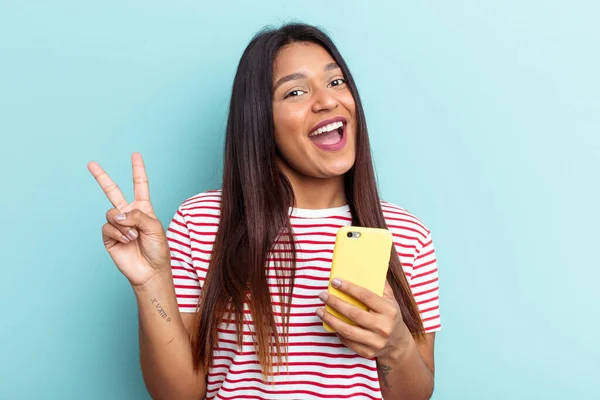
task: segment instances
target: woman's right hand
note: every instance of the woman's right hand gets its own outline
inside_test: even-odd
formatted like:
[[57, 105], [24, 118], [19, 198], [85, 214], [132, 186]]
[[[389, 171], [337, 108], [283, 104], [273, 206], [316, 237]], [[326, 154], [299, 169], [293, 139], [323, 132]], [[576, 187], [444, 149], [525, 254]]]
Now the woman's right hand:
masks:
[[[170, 271], [170, 254], [168, 242], [163, 226], [154, 213], [150, 200], [148, 180], [142, 156], [138, 153], [132, 153], [132, 160], [134, 191], [134, 199], [133, 203], [128, 203], [118, 187], [101, 167], [95, 162], [88, 163], [88, 168], [101, 187], [111, 203], [115, 206], [106, 213], [107, 222], [102, 228], [102, 235], [105, 247], [118, 268], [127, 278], [134, 287], [143, 285], [155, 276], [164, 272]], [[125, 214], [125, 220], [118, 219]]]

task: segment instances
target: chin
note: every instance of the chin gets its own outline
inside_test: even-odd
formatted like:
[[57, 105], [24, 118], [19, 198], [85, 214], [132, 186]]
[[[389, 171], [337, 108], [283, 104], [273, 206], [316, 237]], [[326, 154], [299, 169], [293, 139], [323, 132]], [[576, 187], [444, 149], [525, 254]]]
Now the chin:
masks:
[[333, 165], [323, 169], [322, 172], [323, 178], [329, 178], [338, 177], [346, 174], [353, 167], [354, 163], [344, 163], [340, 165]]

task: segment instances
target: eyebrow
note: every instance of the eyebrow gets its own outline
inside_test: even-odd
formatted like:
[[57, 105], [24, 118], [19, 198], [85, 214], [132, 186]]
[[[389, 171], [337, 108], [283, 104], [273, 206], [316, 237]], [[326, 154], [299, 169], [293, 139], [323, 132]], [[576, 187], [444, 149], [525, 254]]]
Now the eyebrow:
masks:
[[[304, 79], [308, 77], [303, 73], [293, 73], [280, 78], [275, 84], [273, 90], [274, 91], [280, 86], [284, 83], [294, 80]], [[329, 71], [334, 69], [338, 69], [341, 68], [337, 65], [336, 61], [328, 64], [324, 67], [324, 71]]]

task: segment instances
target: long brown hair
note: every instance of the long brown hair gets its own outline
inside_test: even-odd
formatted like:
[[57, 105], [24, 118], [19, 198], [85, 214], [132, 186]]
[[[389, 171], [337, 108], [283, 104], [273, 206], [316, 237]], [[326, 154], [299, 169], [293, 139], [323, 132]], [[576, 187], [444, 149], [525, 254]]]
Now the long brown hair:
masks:
[[[332, 57], [341, 69], [355, 101], [357, 129], [357, 151], [355, 164], [345, 176], [345, 192], [355, 226], [387, 228], [380, 204], [373, 166], [365, 118], [357, 88], [347, 65], [330, 38], [318, 28], [303, 24], [287, 24], [280, 28], [262, 31], [253, 38], [242, 55], [233, 84], [226, 134], [220, 221], [214, 244], [208, 273], [204, 284], [192, 342], [194, 368], [207, 368], [213, 363], [213, 352], [218, 342], [218, 327], [224, 319], [235, 325], [238, 344], [242, 348], [244, 317], [244, 305], [248, 306], [253, 322], [254, 344], [263, 374], [267, 376], [272, 373], [273, 362], [272, 353], [281, 361], [287, 350], [287, 326], [292, 297], [296, 255], [288, 209], [294, 205], [293, 191], [289, 182], [277, 166], [272, 105], [272, 83], [274, 59], [281, 48], [295, 42], [311, 42], [322, 46]], [[388, 279], [401, 310], [404, 321], [415, 339], [420, 342], [425, 336], [418, 309], [401, 266], [399, 256], [393, 250], [388, 275]], [[283, 332], [278, 332], [266, 272], [267, 258], [272, 257], [275, 240], [288, 244], [277, 250], [287, 252], [286, 259], [291, 259], [289, 273], [278, 272]]]

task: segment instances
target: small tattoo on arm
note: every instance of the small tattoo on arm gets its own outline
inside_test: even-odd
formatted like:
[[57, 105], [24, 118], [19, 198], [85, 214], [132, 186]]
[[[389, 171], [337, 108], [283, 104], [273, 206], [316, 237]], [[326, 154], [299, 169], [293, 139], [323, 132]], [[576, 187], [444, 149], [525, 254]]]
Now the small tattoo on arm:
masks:
[[166, 312], [162, 307], [156, 298], [153, 298], [151, 301], [152, 304], [156, 306], [155, 307], [159, 313], [160, 316], [164, 319], [166, 319], [166, 322], [171, 322], [171, 320], [168, 316]]
[[377, 364], [379, 375], [381, 381], [385, 386], [386, 388], [391, 389], [391, 387], [387, 379], [387, 375], [392, 371], [392, 367], [390, 366], [385, 365], [378, 362]]

